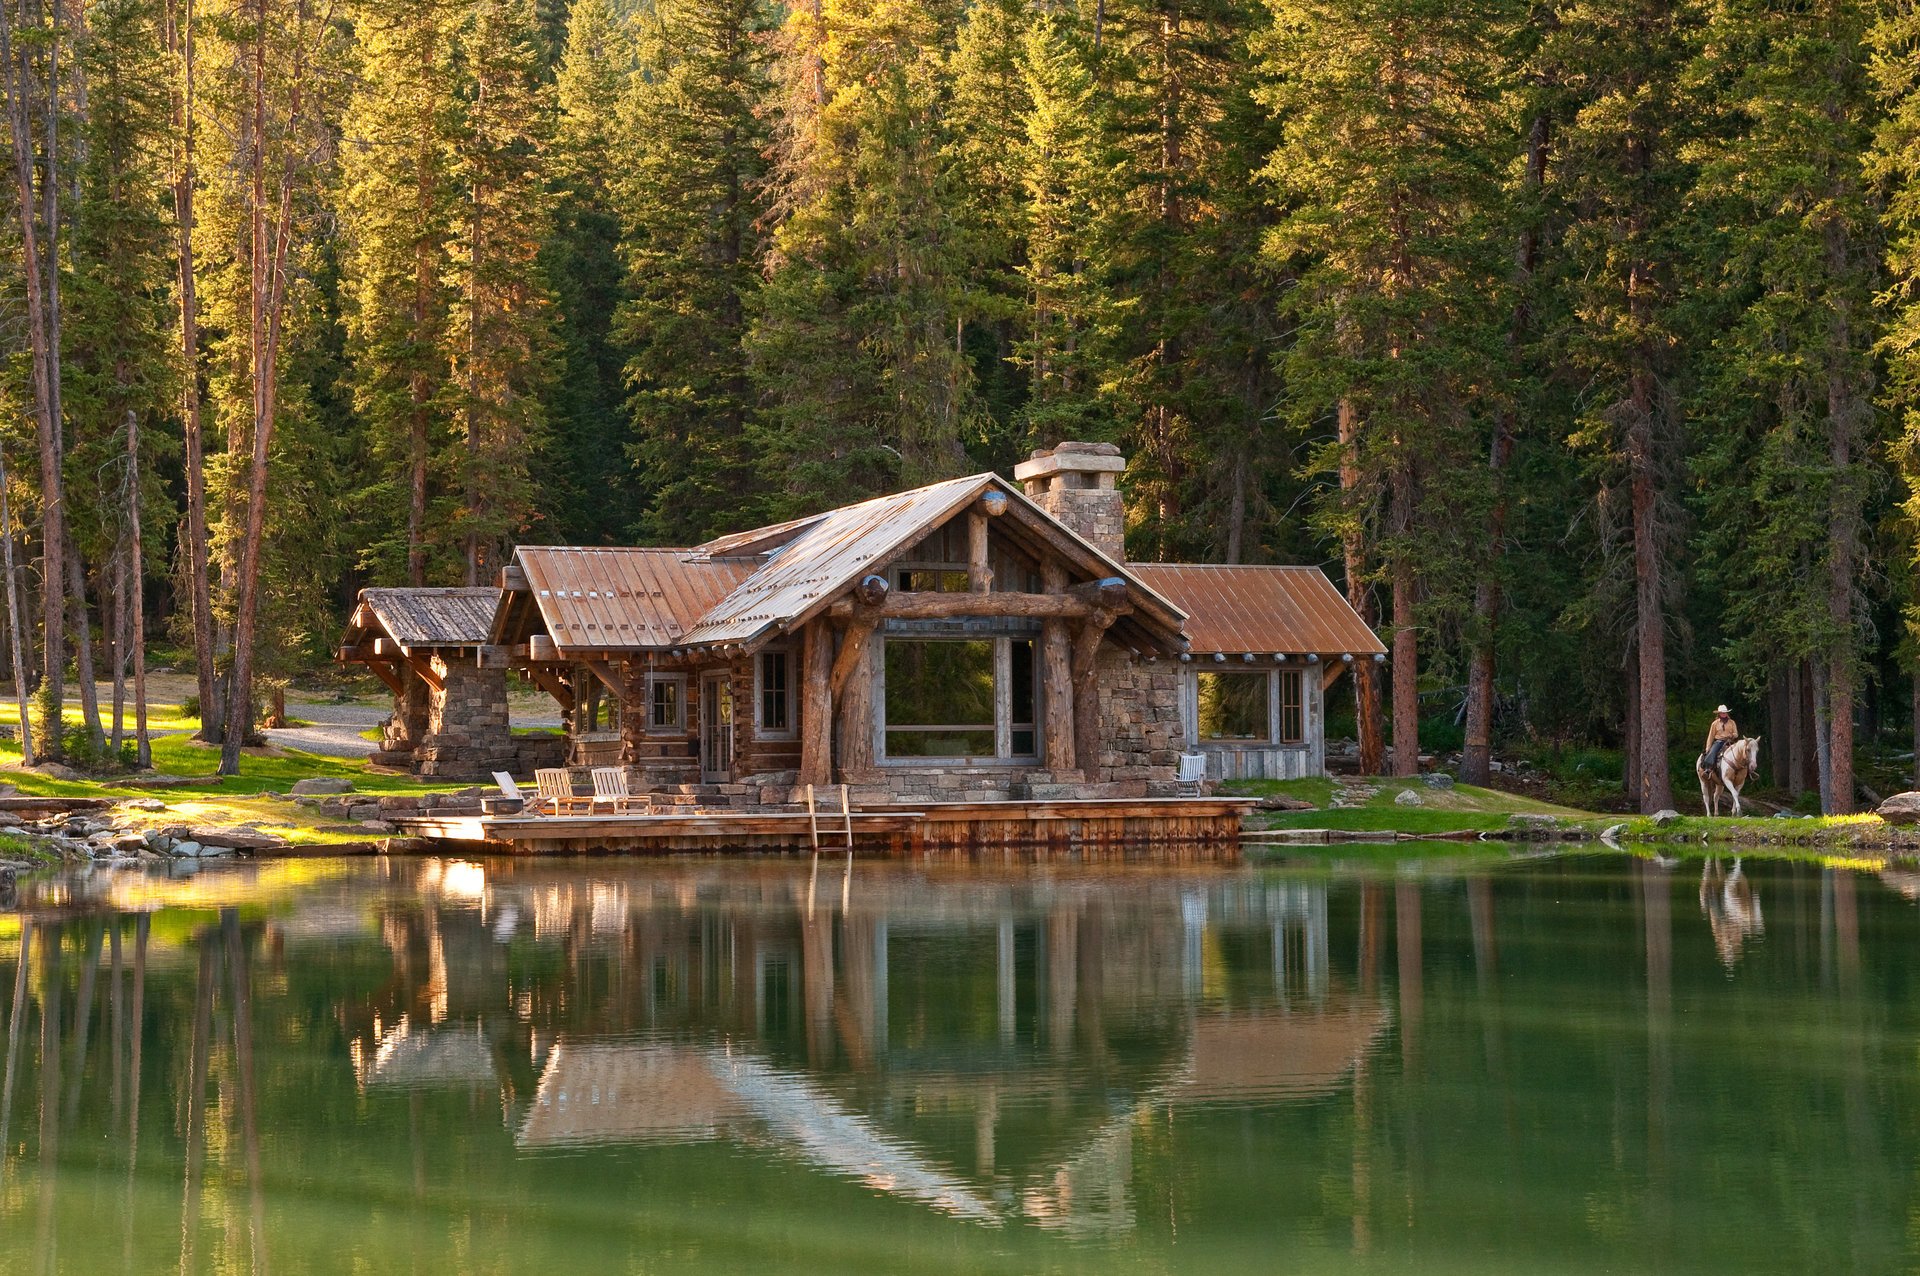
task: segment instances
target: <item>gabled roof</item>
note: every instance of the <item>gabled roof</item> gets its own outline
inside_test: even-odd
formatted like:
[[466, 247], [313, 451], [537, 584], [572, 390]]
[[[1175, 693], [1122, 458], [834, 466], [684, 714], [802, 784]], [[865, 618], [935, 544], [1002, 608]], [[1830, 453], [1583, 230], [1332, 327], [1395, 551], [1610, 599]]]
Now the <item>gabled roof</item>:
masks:
[[480, 646], [486, 644], [504, 591], [490, 587], [418, 588], [374, 588], [362, 589], [359, 603], [347, 632], [346, 645], [353, 645], [361, 634], [377, 625], [384, 635], [404, 647]]
[[1193, 653], [1360, 655], [1383, 653], [1386, 648], [1318, 568], [1297, 566], [1164, 564], [1132, 564], [1130, 569], [1157, 591], [1175, 602], [1189, 617], [1186, 629]]
[[752, 643], [774, 629], [801, 624], [867, 573], [882, 566], [992, 488], [1008, 496], [1006, 518], [1055, 544], [1074, 566], [1091, 577], [1119, 576], [1130, 581], [1138, 621], [1167, 634], [1177, 636], [1184, 618], [1179, 610], [1129, 571], [1046, 514], [1014, 486], [991, 472], [937, 483], [835, 509], [804, 526], [762, 566], [709, 611], [683, 639], [688, 644]]
[[752, 574], [758, 561], [744, 558], [698, 557], [684, 549], [537, 547], [519, 547], [516, 560], [527, 578], [528, 590], [555, 645], [566, 651], [670, 646], [679, 644], [704, 613]]

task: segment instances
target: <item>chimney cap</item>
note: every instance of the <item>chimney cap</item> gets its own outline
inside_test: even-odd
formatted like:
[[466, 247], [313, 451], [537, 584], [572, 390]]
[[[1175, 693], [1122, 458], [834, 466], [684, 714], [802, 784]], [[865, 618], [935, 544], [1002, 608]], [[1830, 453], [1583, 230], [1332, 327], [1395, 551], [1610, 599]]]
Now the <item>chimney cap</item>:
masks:
[[1110, 443], [1066, 441], [1051, 448], [1035, 450], [1029, 459], [1016, 465], [1013, 475], [1017, 481], [1045, 478], [1050, 475], [1064, 473], [1120, 474], [1126, 470], [1126, 461], [1119, 447]]

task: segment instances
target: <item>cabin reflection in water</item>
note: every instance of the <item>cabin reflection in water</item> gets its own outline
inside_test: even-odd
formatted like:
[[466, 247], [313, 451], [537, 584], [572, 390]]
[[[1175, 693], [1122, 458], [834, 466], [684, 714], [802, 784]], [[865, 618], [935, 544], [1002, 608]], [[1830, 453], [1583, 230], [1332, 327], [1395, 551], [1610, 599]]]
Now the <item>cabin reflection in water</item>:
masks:
[[[958, 877], [933, 883], [917, 872], [832, 869], [830, 886], [793, 867], [759, 872], [688, 867], [581, 876], [531, 865], [428, 861], [416, 867], [417, 906], [390, 909], [380, 923], [399, 975], [350, 1047], [361, 1085], [495, 1090], [523, 1154], [592, 1146], [726, 1140], [771, 1149], [868, 1187], [987, 1225], [1017, 1217], [1082, 1235], [1131, 1228], [1130, 1159], [1136, 1126], [1156, 1112], [1210, 1102], [1284, 1101], [1334, 1093], [1389, 1029], [1387, 1004], [1334, 972], [1325, 885], [1145, 875], [1116, 893], [1111, 877]], [[1259, 980], [1222, 961], [1222, 946], [1271, 948]], [[564, 980], [530, 974], [513, 954], [551, 953]], [[531, 1094], [515, 1075], [530, 1064]]]

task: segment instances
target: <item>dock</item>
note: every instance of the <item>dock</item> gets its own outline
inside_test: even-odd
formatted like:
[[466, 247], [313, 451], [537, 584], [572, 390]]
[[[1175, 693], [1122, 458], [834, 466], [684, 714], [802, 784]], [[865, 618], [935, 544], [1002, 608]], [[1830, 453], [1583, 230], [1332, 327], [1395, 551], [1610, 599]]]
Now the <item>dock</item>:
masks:
[[846, 849], [850, 840], [855, 853], [899, 857], [995, 852], [1119, 855], [1144, 852], [1211, 858], [1237, 857], [1242, 819], [1253, 800], [1233, 798], [1167, 798], [926, 803], [911, 808], [881, 807], [811, 814], [805, 810], [731, 810], [645, 814], [546, 815], [433, 813], [393, 818], [397, 835], [469, 852], [525, 855], [601, 853], [765, 852]]

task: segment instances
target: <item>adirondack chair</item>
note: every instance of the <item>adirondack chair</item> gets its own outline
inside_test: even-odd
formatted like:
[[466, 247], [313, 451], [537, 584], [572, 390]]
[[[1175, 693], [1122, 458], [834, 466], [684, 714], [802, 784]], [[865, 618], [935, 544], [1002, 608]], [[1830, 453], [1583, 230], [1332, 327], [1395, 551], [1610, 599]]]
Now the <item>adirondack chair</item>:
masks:
[[651, 815], [652, 805], [650, 796], [630, 794], [626, 770], [621, 767], [596, 767], [591, 772], [594, 790], [592, 808], [597, 812], [604, 808], [616, 813], [638, 812]]
[[495, 772], [491, 775], [499, 790], [499, 797], [482, 797], [483, 812], [490, 814], [510, 814], [524, 812], [538, 812], [538, 799], [529, 800], [508, 772]]
[[593, 805], [593, 799], [573, 794], [570, 774], [566, 768], [536, 768], [535, 777], [540, 803], [546, 813], [562, 815], [583, 811], [590, 813]]

